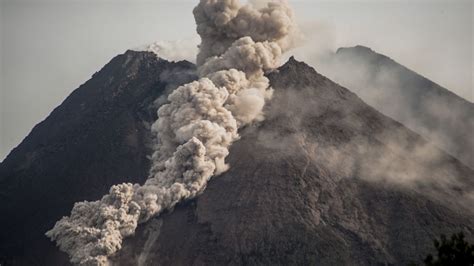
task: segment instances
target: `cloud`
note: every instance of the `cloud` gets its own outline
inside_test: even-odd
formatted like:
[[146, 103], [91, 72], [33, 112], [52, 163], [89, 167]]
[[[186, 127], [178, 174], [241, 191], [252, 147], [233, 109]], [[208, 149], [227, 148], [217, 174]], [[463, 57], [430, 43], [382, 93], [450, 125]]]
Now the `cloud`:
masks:
[[194, 63], [198, 50], [199, 38], [190, 38], [186, 39], [173, 41], [158, 41], [148, 45], [133, 50], [140, 51], [149, 51], [155, 53], [159, 57], [166, 60], [171, 61], [180, 61], [185, 60]]

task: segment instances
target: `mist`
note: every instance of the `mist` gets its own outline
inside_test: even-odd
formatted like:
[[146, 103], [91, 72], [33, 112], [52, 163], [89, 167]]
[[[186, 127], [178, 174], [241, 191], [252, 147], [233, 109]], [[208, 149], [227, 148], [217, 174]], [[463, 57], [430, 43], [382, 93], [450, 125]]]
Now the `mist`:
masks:
[[[457, 94], [462, 97], [472, 102], [474, 98], [473, 83], [473, 22], [473, 6], [472, 1], [415, 1], [406, 2], [402, 1], [358, 2], [339, 2], [310, 4], [305, 1], [295, 3], [295, 10], [299, 11], [298, 23], [302, 29], [306, 38], [305, 44], [294, 52], [297, 58], [306, 62], [319, 70], [318, 63], [323, 52], [336, 52], [337, 48], [363, 45], [389, 57]], [[313, 13], [311, 19], [303, 14]], [[355, 13], [362, 17], [354, 19]], [[338, 10], [337, 15], [333, 11]]]
[[[332, 109], [332, 105], [341, 106], [345, 104], [328, 102], [317, 98], [323, 95], [329, 99], [335, 99], [330, 93], [338, 94], [336, 87], [319, 91], [318, 87], [305, 88], [291, 87], [283, 91], [277, 90], [267, 110], [267, 119], [260, 128], [254, 129], [252, 133], [257, 136], [259, 144], [287, 157], [305, 154], [307, 158], [307, 168], [315, 164], [317, 169], [323, 169], [319, 175], [331, 175], [330, 179], [336, 184], [342, 180], [355, 183], [358, 179], [374, 184], [419, 197], [424, 197], [450, 208], [460, 209], [474, 216], [472, 208], [474, 201], [474, 177], [471, 169], [461, 164], [452, 164], [457, 160], [430, 142], [396, 122], [385, 121], [381, 124], [379, 119], [363, 116], [369, 110], [360, 109], [361, 100], [355, 95], [343, 97], [351, 99], [344, 109]], [[283, 129], [276, 131], [271, 126], [273, 119], [284, 119], [291, 131]], [[333, 133], [329, 136], [328, 131]]]
[[359, 46], [354, 48], [341, 48], [336, 53], [328, 52], [318, 57], [316, 64], [320, 72], [354, 92], [367, 103], [386, 115], [400, 122], [409, 128], [420, 134], [463, 162], [466, 166], [474, 167], [474, 140], [471, 135], [474, 130], [474, 104], [469, 102], [410, 70], [398, 64], [391, 59], [376, 53], [368, 48]]

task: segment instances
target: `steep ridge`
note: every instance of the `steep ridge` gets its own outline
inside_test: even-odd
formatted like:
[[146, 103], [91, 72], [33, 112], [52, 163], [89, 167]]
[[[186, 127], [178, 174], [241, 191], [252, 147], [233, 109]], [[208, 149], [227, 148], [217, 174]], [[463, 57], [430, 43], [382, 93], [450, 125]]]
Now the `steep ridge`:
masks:
[[[175, 210], [140, 227], [135, 237], [126, 240], [122, 251], [113, 260], [119, 265], [130, 265], [139, 261], [144, 265], [400, 265], [419, 259], [431, 249], [432, 239], [439, 234], [464, 230], [471, 238], [474, 229], [473, 214], [468, 205], [472, 203], [474, 172], [455, 159], [434, 147], [419, 136], [365, 104], [357, 96], [317, 73], [305, 64], [291, 60], [269, 76], [276, 93], [267, 110], [267, 119], [261, 124], [246, 128], [242, 133], [242, 139], [233, 145], [229, 158], [230, 170], [212, 180], [203, 194], [195, 200], [180, 205]], [[429, 151], [429, 159], [422, 151]]]
[[148, 157], [152, 151], [151, 146], [150, 123], [156, 119], [156, 107], [150, 107], [157, 98], [171, 88], [194, 79], [194, 65], [186, 62], [171, 63], [157, 58], [153, 53], [128, 51], [111, 60], [103, 69], [94, 74], [92, 78], [76, 90], [42, 122], [37, 125], [18, 147], [14, 149], [0, 165], [0, 227], [0, 264], [49, 265], [62, 263], [50, 261], [49, 251], [56, 252], [54, 245], [43, 235], [59, 218], [69, 213], [74, 203], [78, 201], [98, 199], [109, 190], [111, 185], [123, 182], [143, 182], [147, 176], [150, 165]]
[[464, 99], [424, 77], [405, 67], [386, 56], [375, 52], [369, 48], [361, 46], [346, 48], [341, 48], [325, 62], [317, 64], [321, 71], [333, 80], [352, 90], [370, 105], [388, 116], [393, 118], [435, 143], [441, 148], [458, 158], [466, 165], [474, 169], [474, 104]]

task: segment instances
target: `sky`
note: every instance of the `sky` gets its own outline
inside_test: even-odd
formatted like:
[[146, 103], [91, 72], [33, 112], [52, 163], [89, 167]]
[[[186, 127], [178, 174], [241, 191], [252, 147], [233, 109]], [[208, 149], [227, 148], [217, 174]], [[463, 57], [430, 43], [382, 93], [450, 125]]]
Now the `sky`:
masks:
[[[198, 42], [192, 11], [197, 1], [178, 0], [0, 0], [0, 161], [41, 121], [71, 93], [116, 55], [157, 41], [176, 41], [187, 44], [179, 47], [183, 50], [191, 49]], [[306, 37], [306, 42], [295, 52], [298, 60], [308, 60], [323, 50], [358, 45], [365, 45], [380, 53], [384, 54], [465, 98], [473, 102], [473, 66], [474, 56], [473, 1], [386, 0], [368, 1], [340, 0], [327, 1], [305, 0], [290, 0], [301, 28]]]

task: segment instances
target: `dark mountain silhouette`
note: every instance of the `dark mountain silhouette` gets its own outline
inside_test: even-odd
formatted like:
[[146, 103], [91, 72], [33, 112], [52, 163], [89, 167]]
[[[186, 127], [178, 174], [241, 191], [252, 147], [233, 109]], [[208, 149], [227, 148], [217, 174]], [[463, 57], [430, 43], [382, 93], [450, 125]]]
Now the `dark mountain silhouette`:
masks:
[[474, 104], [470, 102], [396, 62], [385, 55], [379, 54], [364, 46], [357, 46], [349, 48], [341, 48], [326, 62], [320, 65], [325, 68], [323, 72], [335, 81], [352, 90], [369, 104], [388, 116], [394, 118], [413, 130], [429, 139], [446, 151], [459, 159], [468, 166], [474, 169]]
[[[462, 230], [470, 240], [474, 232], [474, 215], [469, 208], [474, 196], [474, 172], [418, 135], [367, 105], [354, 94], [321, 75], [310, 67], [293, 59], [268, 76], [275, 90], [273, 100], [266, 106], [266, 121], [241, 129], [242, 139], [233, 144], [228, 161], [231, 166], [229, 171], [212, 179], [204, 193], [196, 199], [181, 203], [173, 210], [140, 226], [135, 236], [125, 240], [122, 250], [111, 259], [119, 265], [213, 265], [242, 264], [401, 265], [419, 259], [432, 250], [432, 239], [442, 233], [449, 234]], [[149, 167], [147, 156], [151, 154], [149, 125], [156, 119], [154, 100], [179, 84], [193, 79], [194, 65], [185, 62], [173, 63], [158, 59], [151, 53], [130, 51], [115, 58], [91, 79], [72, 94], [13, 151], [0, 166], [1, 224], [1, 255], [6, 264], [41, 265], [65, 265], [68, 258], [42, 235], [62, 216], [68, 215], [74, 201], [98, 199], [113, 184], [124, 182], [143, 182]]]

